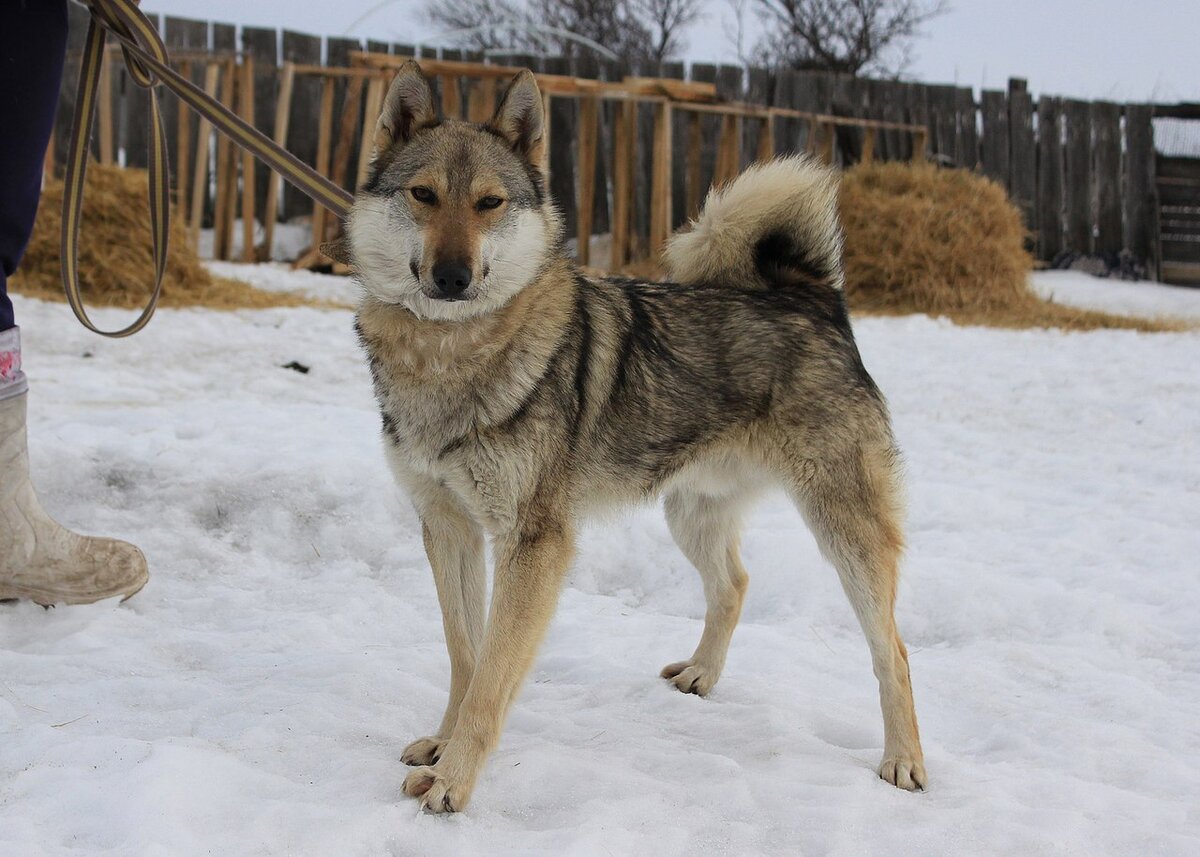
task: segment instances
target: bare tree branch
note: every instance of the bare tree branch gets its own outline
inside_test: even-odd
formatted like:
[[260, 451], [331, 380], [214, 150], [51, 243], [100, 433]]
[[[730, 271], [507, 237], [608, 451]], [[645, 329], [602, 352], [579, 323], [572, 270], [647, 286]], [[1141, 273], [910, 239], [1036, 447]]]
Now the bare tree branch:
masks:
[[626, 60], [662, 62], [681, 53], [685, 47], [683, 32], [700, 18], [703, 0], [527, 0], [527, 5], [519, 0], [429, 0], [425, 10], [427, 20], [458, 36], [450, 39], [460, 45], [477, 50], [510, 49], [520, 51], [555, 52], [567, 57], [581, 50], [578, 44], [551, 34], [537, 35], [538, 26], [559, 28], [602, 44]]
[[911, 42], [928, 22], [947, 10], [946, 0], [752, 0], [768, 31], [755, 52], [772, 63], [799, 69], [816, 69], [842, 72], [856, 75], [866, 71], [897, 73], [901, 68], [888, 60], [904, 60]]

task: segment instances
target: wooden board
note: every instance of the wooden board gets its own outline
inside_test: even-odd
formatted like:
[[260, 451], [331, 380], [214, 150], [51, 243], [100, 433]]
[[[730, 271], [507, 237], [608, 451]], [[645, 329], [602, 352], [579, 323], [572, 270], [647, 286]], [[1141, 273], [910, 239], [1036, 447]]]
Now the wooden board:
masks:
[[1037, 257], [1045, 261], [1052, 261], [1063, 248], [1063, 167], [1061, 99], [1042, 96], [1037, 105], [1038, 139], [1037, 205], [1038, 212]]
[[[191, 213], [189, 219], [189, 238], [193, 248], [198, 250], [199, 240], [199, 233], [203, 223], [203, 213], [208, 193], [208, 174], [211, 131], [211, 122], [201, 117], [198, 121], [197, 141], [192, 188], [190, 195]], [[204, 91], [211, 97], [216, 97], [220, 78], [220, 64], [209, 64], [205, 70]]]
[[[297, 76], [294, 85], [294, 91], [291, 108], [291, 119], [286, 146], [298, 159], [311, 166], [316, 160], [318, 117], [321, 87], [320, 81], [310, 76]], [[285, 61], [300, 64], [319, 64], [321, 60], [321, 41], [319, 37], [285, 30], [282, 35], [283, 57]], [[281, 212], [282, 218], [286, 220], [311, 213], [311, 201], [305, 194], [286, 183]]]
[[1063, 100], [1063, 113], [1065, 128], [1064, 175], [1064, 204], [1066, 220], [1064, 234], [1064, 249], [1079, 253], [1092, 253], [1092, 191], [1091, 120], [1089, 103], [1075, 100]]
[[995, 180], [1004, 188], [1008, 189], [1009, 167], [1009, 120], [1007, 96], [1003, 91], [986, 90], [981, 93], [982, 133], [981, 158], [980, 165], [984, 174]]
[[[241, 190], [242, 198], [241, 213], [243, 233], [242, 252], [242, 262], [256, 262], [254, 242], [255, 232], [256, 200], [256, 177], [257, 167], [256, 158], [247, 150], [242, 150], [241, 159]], [[239, 116], [249, 124], [254, 125], [255, 103], [255, 65], [253, 57], [247, 54], [243, 56], [238, 78]]]
[[1008, 125], [1009, 135], [1009, 172], [1008, 189], [1011, 198], [1021, 211], [1027, 229], [1032, 236], [1037, 230], [1037, 151], [1034, 133], [1032, 97], [1023, 89], [1011, 90], [1008, 97], [1009, 117]]
[[597, 98], [580, 98], [577, 139], [578, 188], [576, 200], [576, 216], [577, 260], [580, 265], [588, 265], [590, 261], [590, 239], [592, 235], [596, 182], [595, 165], [599, 132], [599, 112]]
[[[752, 160], [769, 160], [774, 154], [774, 141], [772, 137], [772, 122], [768, 120], [744, 122], [742, 147], [744, 154], [742, 167]], [[769, 71], [763, 68], [753, 67], [747, 70], [747, 86], [744, 97], [747, 102], [760, 105], [769, 105], [772, 93], [773, 79]]]
[[[285, 62], [280, 73], [280, 84], [273, 127], [273, 142], [284, 146], [288, 135], [293, 90], [295, 79], [294, 66]], [[277, 219], [277, 212], [281, 202], [282, 178], [279, 173], [272, 170], [265, 170], [269, 174], [265, 200], [264, 231], [264, 248], [258, 255], [265, 260], [272, 259], [273, 241]]]
[[[659, 105], [655, 115], [651, 155], [652, 163], [652, 177], [650, 192], [649, 250], [652, 258], [658, 254], [672, 230], [672, 187], [671, 183], [672, 151], [671, 139], [672, 131], [672, 107], [669, 102]], [[739, 141], [735, 138], [732, 143], [735, 147]]]
[[1156, 271], [1158, 256], [1156, 245], [1158, 209], [1155, 193], [1155, 163], [1152, 122], [1154, 106], [1142, 104], [1130, 104], [1125, 106], [1126, 183], [1123, 189], [1124, 219], [1124, 243], [1137, 259], [1146, 263], [1152, 274]]
[[[550, 132], [548, 143], [549, 169], [549, 186], [551, 194], [558, 204], [563, 214], [566, 235], [574, 234], [577, 228], [576, 187], [576, 126], [578, 105], [576, 99], [564, 98], [551, 98], [546, 116]], [[566, 58], [549, 58], [544, 61], [543, 69], [556, 74], [565, 74], [571, 69]]]
[[[241, 29], [242, 50], [254, 59], [254, 126], [269, 134], [274, 127], [279, 84], [278, 33], [273, 29], [246, 26]], [[255, 169], [255, 215], [265, 223], [267, 188], [271, 171], [265, 168]]]
[[1119, 252], [1124, 244], [1121, 193], [1121, 110], [1119, 105], [1109, 102], [1094, 102], [1092, 106], [1093, 146], [1093, 180], [1095, 187], [1096, 222], [1097, 228], [1094, 247], [1094, 252], [1102, 254], [1114, 254]]
[[[180, 186], [189, 188], [182, 196], [191, 200], [191, 174], [187, 171], [180, 173], [176, 164], [190, 168], [193, 162], [191, 157], [181, 157], [179, 147], [180, 131], [190, 131], [196, 124], [191, 109], [179, 103], [179, 98], [160, 85], [158, 101], [162, 107], [163, 126], [175, 131], [167, 136], [167, 147], [172, 163], [172, 180], [178, 197]], [[163, 29], [162, 40], [170, 54], [177, 54], [184, 50], [209, 50], [209, 24], [202, 21], [168, 16], [162, 22]], [[125, 135], [126, 153], [138, 148], [143, 150], [141, 166], [145, 166], [145, 141], [149, 135], [149, 128], [145, 126], [145, 113], [127, 115], [122, 130]], [[187, 62], [191, 82], [198, 85], [204, 81], [204, 61]], [[131, 102], [126, 105], [126, 115], [137, 105]], [[127, 80], [128, 86], [136, 87], [131, 80]], [[134, 166], [137, 160], [127, 162]]]
[[[972, 89], [968, 88], [957, 88], [955, 102], [958, 137], [957, 146], [958, 160], [962, 167], [975, 170], [979, 163], [979, 136], [977, 110]], [[1032, 133], [1032, 125], [1029, 132]]]
[[614, 126], [613, 171], [613, 197], [611, 235], [611, 252], [610, 269], [620, 270], [629, 260], [632, 205], [632, 186], [635, 151], [634, 142], [636, 119], [636, 103], [626, 102], [618, 105]]

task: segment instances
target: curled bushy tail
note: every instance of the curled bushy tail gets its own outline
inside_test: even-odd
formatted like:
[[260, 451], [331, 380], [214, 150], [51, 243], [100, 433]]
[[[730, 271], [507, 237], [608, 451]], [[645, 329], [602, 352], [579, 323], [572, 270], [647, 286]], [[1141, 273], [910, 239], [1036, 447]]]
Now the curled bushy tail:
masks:
[[822, 285], [841, 290], [844, 281], [841, 257], [842, 237], [837, 211], [837, 181], [833, 171], [799, 154], [751, 166], [731, 183], [709, 193], [700, 216], [688, 229], [673, 236], [664, 251], [672, 279], [682, 283], [722, 283], [771, 287]]

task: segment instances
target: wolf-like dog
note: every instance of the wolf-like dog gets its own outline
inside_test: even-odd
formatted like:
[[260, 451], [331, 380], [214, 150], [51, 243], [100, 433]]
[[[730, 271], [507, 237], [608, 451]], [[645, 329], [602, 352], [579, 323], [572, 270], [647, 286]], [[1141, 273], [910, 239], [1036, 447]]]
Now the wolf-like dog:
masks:
[[[402, 788], [434, 813], [464, 809], [550, 620], [582, 520], [590, 513], [663, 495], [671, 534], [701, 575], [707, 606], [702, 636], [691, 658], [666, 665], [661, 674], [683, 693], [708, 694], [721, 673], [749, 580], [739, 556], [740, 519], [755, 496], [774, 486], [788, 492], [837, 571], [868, 641], [880, 689], [885, 735], [880, 777], [906, 790], [921, 789], [926, 779], [906, 655], [894, 618], [898, 560], [902, 549], [897, 454], [883, 397], [864, 368], [853, 337], [844, 299], [835, 176], [800, 156], [753, 166], [731, 184], [710, 194], [700, 218], [670, 242], [665, 254], [673, 283], [586, 278], [566, 255], [561, 223], [541, 175], [547, 117], [534, 76], [517, 74], [490, 123], [478, 124], [439, 118], [430, 88], [416, 63], [408, 63], [391, 84], [375, 131], [373, 159], [349, 220], [350, 255], [363, 292], [355, 323], [370, 364], [390, 469], [415, 504], [438, 593], [451, 665], [449, 703], [437, 733], [410, 743], [401, 759], [413, 767]], [[491, 539], [496, 559], [490, 608], [485, 607], [485, 537]]]

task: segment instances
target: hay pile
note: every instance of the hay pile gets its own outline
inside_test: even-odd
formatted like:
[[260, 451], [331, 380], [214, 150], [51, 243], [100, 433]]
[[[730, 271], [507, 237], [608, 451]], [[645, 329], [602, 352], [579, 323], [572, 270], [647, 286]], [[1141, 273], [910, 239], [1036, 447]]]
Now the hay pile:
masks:
[[840, 204], [845, 233], [846, 295], [855, 311], [895, 314], [918, 313], [948, 317], [959, 323], [1011, 327], [1059, 327], [1068, 329], [1127, 328], [1142, 330], [1174, 329], [1178, 325], [1072, 308], [1045, 301], [1030, 290], [1027, 279], [1034, 263], [1024, 248], [1026, 235], [1020, 213], [999, 184], [970, 171], [894, 162], [857, 165], [842, 175]]
[[[91, 164], [88, 170], [79, 253], [80, 285], [88, 305], [139, 308], [148, 300], [154, 279], [146, 171]], [[201, 263], [188, 242], [182, 219], [172, 212], [169, 253], [160, 305], [170, 307], [199, 306], [222, 309], [309, 305], [315, 302], [297, 295], [260, 290], [243, 283], [213, 276]], [[55, 178], [45, 185], [29, 247], [10, 286], [14, 292], [43, 299], [65, 301], [61, 283], [60, 246], [63, 182]]]

